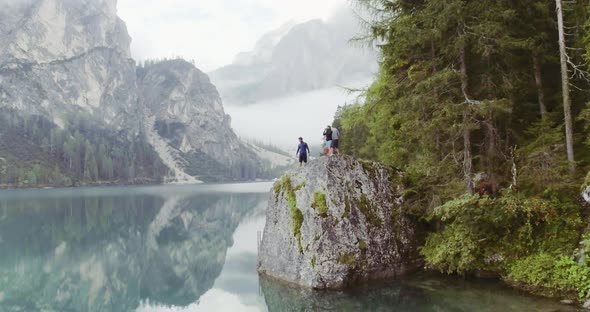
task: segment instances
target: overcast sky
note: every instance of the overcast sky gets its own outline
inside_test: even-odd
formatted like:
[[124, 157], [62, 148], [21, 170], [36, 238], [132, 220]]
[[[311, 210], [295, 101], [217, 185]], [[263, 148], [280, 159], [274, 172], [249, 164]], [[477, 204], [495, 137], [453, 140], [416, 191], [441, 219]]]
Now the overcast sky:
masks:
[[190, 60], [194, 59], [198, 67], [205, 71], [209, 71], [230, 63], [238, 52], [251, 50], [258, 38], [265, 33], [293, 20], [303, 21], [315, 18], [328, 18], [339, 6], [348, 5], [347, 0], [119, 0], [118, 5], [119, 16], [125, 21], [133, 39], [132, 52], [135, 59], [158, 58], [180, 56]]

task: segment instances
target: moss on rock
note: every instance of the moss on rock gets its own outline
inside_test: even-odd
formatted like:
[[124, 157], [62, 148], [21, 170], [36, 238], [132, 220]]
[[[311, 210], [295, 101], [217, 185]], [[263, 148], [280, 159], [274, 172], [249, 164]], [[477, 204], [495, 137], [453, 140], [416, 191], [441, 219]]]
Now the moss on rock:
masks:
[[356, 260], [353, 255], [352, 255], [348, 253], [342, 253], [338, 256], [337, 261], [338, 263], [352, 266], [356, 264]]
[[363, 240], [358, 240], [358, 245], [359, 249], [363, 250], [363, 251], [367, 249], [368, 249], [368, 244]]
[[381, 227], [383, 222], [376, 213], [374, 208], [369, 200], [366, 196], [365, 194], [362, 194], [358, 202], [357, 201], [357, 206], [360, 211], [365, 217], [368, 223], [373, 226], [377, 227]]
[[319, 216], [324, 217], [322, 218], [328, 217], [328, 207], [325, 194], [320, 192], [316, 192], [315, 191], [313, 200], [311, 203], [311, 207], [317, 212]]
[[281, 178], [281, 180], [276, 182], [273, 187], [277, 200], [282, 191], [285, 195], [290, 209], [291, 214], [293, 229], [293, 234], [297, 241], [299, 252], [303, 254], [303, 249], [301, 239], [301, 229], [304, 219], [302, 211], [297, 207], [296, 196], [295, 192], [299, 190], [305, 186], [304, 182], [298, 186], [294, 188], [292, 184], [291, 176], [286, 175]]

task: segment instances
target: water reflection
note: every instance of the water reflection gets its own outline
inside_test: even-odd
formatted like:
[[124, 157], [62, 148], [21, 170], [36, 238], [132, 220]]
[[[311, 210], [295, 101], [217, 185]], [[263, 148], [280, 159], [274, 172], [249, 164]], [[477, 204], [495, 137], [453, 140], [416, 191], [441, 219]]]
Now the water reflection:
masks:
[[495, 282], [467, 280], [421, 274], [399, 281], [375, 283], [344, 292], [315, 292], [257, 276], [256, 270], [257, 232], [262, 231], [270, 184], [248, 184], [244, 185], [212, 185], [168, 187], [96, 188], [0, 192], [0, 311], [132, 311], [143, 312], [212, 311], [420, 311], [452, 312], [459, 311], [572, 311], [576, 309], [552, 301], [526, 296]]
[[[228, 248], [233, 244], [232, 235], [243, 219], [261, 217], [270, 185], [244, 187], [210, 186], [169, 188], [130, 188], [0, 192], [0, 311], [130, 311], [136, 309], [141, 301], [183, 306], [196, 302], [206, 292], [213, 287], [215, 281], [222, 271]], [[250, 239], [256, 242], [255, 231]]]
[[270, 278], [262, 277], [260, 282], [269, 312], [308, 311], [376, 311], [416, 312], [494, 312], [498, 311], [509, 312], [533, 311], [538, 312], [579, 311], [575, 308], [550, 300], [528, 296], [507, 287], [497, 281], [481, 280], [468, 280], [455, 277], [424, 273], [419, 273], [398, 281], [373, 283], [348, 291], [312, 291], [291, 286]]

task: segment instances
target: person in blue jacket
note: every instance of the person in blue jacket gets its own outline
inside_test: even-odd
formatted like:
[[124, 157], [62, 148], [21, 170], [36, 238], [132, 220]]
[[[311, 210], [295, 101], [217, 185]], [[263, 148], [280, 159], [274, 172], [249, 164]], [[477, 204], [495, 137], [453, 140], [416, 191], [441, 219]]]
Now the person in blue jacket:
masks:
[[302, 137], [299, 137], [299, 143], [298, 148], [296, 153], [299, 158], [300, 168], [304, 163], [307, 164], [308, 159], [308, 155], [310, 152], [309, 148], [307, 143], [305, 143]]

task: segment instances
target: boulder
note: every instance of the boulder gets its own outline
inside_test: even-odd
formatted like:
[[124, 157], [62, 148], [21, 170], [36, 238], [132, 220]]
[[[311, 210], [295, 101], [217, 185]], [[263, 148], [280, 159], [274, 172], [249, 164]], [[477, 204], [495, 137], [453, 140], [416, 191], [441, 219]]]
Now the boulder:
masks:
[[402, 173], [395, 169], [378, 163], [359, 161], [347, 155], [315, 159], [306, 167], [289, 172], [276, 182], [271, 192], [266, 217], [266, 223], [259, 251], [258, 273], [292, 283], [317, 289], [339, 289], [369, 280], [394, 277], [413, 271], [421, 266], [416, 235], [416, 224], [411, 217], [404, 212], [403, 197]]

